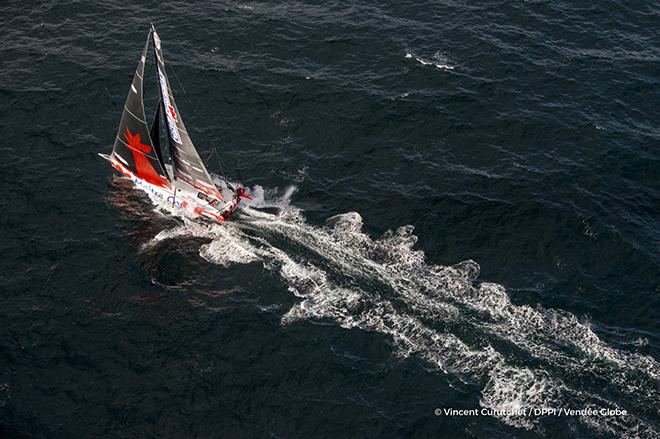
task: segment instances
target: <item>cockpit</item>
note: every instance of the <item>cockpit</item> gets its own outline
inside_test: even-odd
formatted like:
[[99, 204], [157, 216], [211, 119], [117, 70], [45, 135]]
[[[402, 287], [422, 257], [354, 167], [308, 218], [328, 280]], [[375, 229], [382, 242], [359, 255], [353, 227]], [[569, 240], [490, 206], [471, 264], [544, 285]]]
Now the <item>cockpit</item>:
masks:
[[210, 205], [212, 205], [216, 204], [218, 200], [214, 198], [209, 197], [208, 195], [203, 192], [198, 192], [197, 195], [198, 198], [203, 200], [207, 202]]

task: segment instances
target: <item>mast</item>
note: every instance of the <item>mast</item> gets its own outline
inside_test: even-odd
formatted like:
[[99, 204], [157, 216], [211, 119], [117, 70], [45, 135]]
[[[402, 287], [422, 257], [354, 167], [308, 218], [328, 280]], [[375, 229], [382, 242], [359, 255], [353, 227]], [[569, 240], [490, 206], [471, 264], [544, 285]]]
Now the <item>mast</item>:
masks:
[[174, 179], [180, 179], [208, 195], [222, 201], [222, 196], [212, 180], [187, 131], [174, 99], [167, 75], [161, 45], [161, 41], [152, 25], [151, 29], [157, 66], [157, 73], [162, 103], [161, 106], [166, 124], [174, 174]]
[[143, 92], [143, 81], [144, 67], [151, 34], [150, 30], [126, 100], [115, 140], [111, 157], [115, 159], [138, 177], [152, 184], [163, 187], [170, 186], [170, 179], [163, 165], [159, 142], [155, 145], [152, 140], [144, 111]]

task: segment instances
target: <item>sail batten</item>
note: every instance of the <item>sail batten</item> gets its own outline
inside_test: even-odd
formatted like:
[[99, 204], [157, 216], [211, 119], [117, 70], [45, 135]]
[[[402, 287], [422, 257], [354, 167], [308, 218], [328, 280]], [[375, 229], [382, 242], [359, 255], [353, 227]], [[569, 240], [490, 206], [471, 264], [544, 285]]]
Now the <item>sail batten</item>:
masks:
[[169, 186], [169, 177], [165, 170], [159, 148], [159, 144], [154, 144], [151, 137], [144, 110], [143, 95], [143, 78], [145, 61], [151, 35], [150, 31], [133, 78], [123, 110], [111, 157], [115, 157], [132, 172], [138, 177], [158, 186]]
[[156, 67], [162, 106], [161, 107], [163, 118], [166, 124], [174, 174], [174, 178], [182, 180], [210, 196], [222, 200], [222, 196], [213, 182], [190, 137], [179, 112], [167, 76], [160, 38], [152, 26], [152, 35], [157, 67]]

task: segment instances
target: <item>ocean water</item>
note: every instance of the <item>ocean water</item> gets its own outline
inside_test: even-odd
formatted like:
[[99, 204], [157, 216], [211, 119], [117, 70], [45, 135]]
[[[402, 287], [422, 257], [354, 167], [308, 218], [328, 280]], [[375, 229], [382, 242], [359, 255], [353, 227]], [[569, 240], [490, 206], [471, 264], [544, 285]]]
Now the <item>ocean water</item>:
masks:
[[[4, 1], [0, 5], [0, 108], [1, 258], [0, 263], [0, 436], [9, 438], [168, 437], [178, 438], [507, 437], [658, 437], [660, 430], [660, 163], [660, 7], [658, 2], [605, 0], [593, 5], [562, 1], [220, 2]], [[222, 168], [210, 159], [208, 167], [246, 185], [255, 199], [222, 226], [165, 215], [96, 155], [110, 152], [124, 100], [151, 21], [159, 30], [180, 112], [203, 158], [217, 147]], [[626, 410], [626, 416], [525, 416], [504, 413], [476, 416], [445, 416], [444, 408], [508, 410], [543, 408]], [[153, 114], [158, 92], [154, 82], [146, 88], [147, 115]]]

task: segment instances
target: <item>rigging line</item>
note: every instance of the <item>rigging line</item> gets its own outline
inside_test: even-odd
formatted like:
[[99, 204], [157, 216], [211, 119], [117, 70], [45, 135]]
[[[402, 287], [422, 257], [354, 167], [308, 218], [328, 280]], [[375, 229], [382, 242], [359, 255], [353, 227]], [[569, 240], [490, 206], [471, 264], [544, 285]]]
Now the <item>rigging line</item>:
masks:
[[[212, 154], [207, 157], [207, 161], [210, 159], [211, 155], [215, 155], [217, 163], [219, 167], [224, 181], [227, 186], [230, 190], [235, 191], [234, 187], [228, 181], [221, 164], [217, 150], [213, 141], [211, 141], [213, 148]], [[192, 102], [190, 98], [187, 94], [182, 84], [177, 75], [175, 70], [173, 68], [169, 70], [171, 70], [174, 75], [186, 98], [190, 105], [192, 106]], [[203, 163], [206, 165], [206, 162]]]
[[235, 191], [234, 187], [230, 184], [227, 178], [226, 174], [225, 174], [218, 156], [216, 147], [214, 141], [211, 141], [213, 147], [213, 151], [212, 155], [215, 155], [217, 163], [219, 167], [222, 174], [222, 177], [227, 187], [234, 192], [236, 192]]
[[[222, 174], [223, 178], [227, 179], [223, 169], [218, 156], [217, 157], [217, 152], [216, 147], [214, 143], [214, 141], [211, 141], [213, 148], [213, 152], [211, 155], [215, 155], [213, 153], [216, 153], [216, 160]], [[209, 157], [210, 159], [210, 156]]]
[[192, 103], [185, 90], [174, 69], [173, 68], [169, 69], [171, 70], [175, 77], [184, 94], [185, 95], [187, 100], [192, 104]]
[[215, 152], [215, 147], [213, 151], [211, 151], [211, 152], [204, 162], [205, 167], [208, 161], [211, 157], [212, 156], [213, 156], [216, 151]]
[[[183, 93], [191, 107], [192, 107], [192, 102], [185, 89], [178, 77], [175, 70], [172, 68], [171, 70], [174, 75], [177, 82], [181, 88], [183, 92]], [[216, 149], [214, 143], [213, 145], [213, 150], [210, 156], [203, 162], [206, 167], [206, 164], [210, 158], [215, 153], [218, 164], [220, 163], [219, 160]], [[223, 174], [222, 168], [220, 165], [220, 169]], [[225, 179], [226, 181], [226, 176]]]

